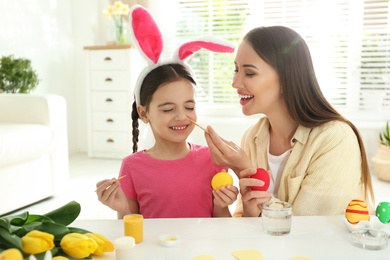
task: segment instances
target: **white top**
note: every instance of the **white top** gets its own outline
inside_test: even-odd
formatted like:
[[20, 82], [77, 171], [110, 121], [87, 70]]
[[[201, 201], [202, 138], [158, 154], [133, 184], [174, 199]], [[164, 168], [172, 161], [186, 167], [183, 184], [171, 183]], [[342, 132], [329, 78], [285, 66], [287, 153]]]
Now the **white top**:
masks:
[[[341, 259], [346, 260], [364, 259], [377, 260], [389, 259], [390, 246], [383, 250], [367, 250], [356, 247], [352, 244], [351, 234], [345, 224], [343, 215], [334, 216], [292, 216], [292, 226], [290, 234], [282, 236], [272, 236], [264, 233], [262, 227], [262, 218], [199, 218], [165, 219], [144, 219], [143, 228], [143, 242], [137, 244], [132, 249], [133, 259], [142, 260], [188, 260], [203, 255], [210, 255], [216, 260], [236, 260], [232, 253], [238, 250], [257, 250], [261, 252], [264, 260], [286, 260], [299, 256], [317, 260]], [[111, 241], [123, 236], [124, 228], [123, 220], [77, 220], [71, 225], [101, 234]], [[180, 236], [180, 245], [172, 248], [164, 247], [159, 244], [159, 237], [164, 234], [176, 234]], [[107, 260], [115, 260], [115, 252], [108, 252], [92, 259]], [[372, 214], [370, 218], [376, 218]]]
[[267, 151], [269, 168], [271, 172], [270, 181], [270, 185], [268, 191], [272, 193], [274, 197], [278, 198], [278, 193], [280, 185], [280, 182], [283, 171], [291, 153], [292, 149], [290, 149], [278, 156], [270, 154], [269, 151], [269, 141], [268, 144]]

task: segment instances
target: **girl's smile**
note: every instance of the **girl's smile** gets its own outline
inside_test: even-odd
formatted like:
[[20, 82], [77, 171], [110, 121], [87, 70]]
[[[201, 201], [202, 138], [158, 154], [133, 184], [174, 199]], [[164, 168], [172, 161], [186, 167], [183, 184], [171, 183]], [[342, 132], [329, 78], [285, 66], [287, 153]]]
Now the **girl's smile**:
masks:
[[181, 133], [181, 132], [185, 132], [187, 129], [189, 125], [189, 124], [185, 125], [179, 125], [170, 127], [173, 131]]

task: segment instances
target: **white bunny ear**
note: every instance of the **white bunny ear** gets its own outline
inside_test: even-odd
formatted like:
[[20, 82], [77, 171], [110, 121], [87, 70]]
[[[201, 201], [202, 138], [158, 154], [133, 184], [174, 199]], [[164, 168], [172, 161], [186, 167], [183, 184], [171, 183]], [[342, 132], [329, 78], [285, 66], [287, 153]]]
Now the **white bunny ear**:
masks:
[[226, 53], [230, 53], [234, 52], [235, 46], [229, 42], [213, 36], [207, 36], [197, 39], [199, 40], [189, 42], [181, 45], [178, 50], [174, 54], [173, 60], [179, 60], [183, 61], [187, 59], [195, 53], [203, 48], [213, 52]]
[[137, 48], [146, 60], [149, 65], [156, 64], [159, 60], [161, 54], [163, 50], [163, 44], [162, 35], [156, 23], [149, 12], [146, 9], [139, 5], [134, 5], [131, 9], [130, 14], [131, 34], [133, 42]]

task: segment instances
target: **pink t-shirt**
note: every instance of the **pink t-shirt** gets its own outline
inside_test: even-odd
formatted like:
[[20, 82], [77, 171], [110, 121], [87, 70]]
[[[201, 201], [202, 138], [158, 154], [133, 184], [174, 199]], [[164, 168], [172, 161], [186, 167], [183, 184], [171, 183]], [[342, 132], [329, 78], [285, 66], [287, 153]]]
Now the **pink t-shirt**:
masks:
[[198, 217], [212, 217], [213, 208], [211, 180], [215, 174], [226, 168], [219, 166], [213, 164], [208, 147], [190, 143], [191, 151], [186, 157], [176, 160], [158, 160], [146, 155], [145, 150], [135, 153], [124, 158], [121, 167], [120, 176], [127, 175], [121, 182], [121, 187], [127, 197], [138, 201], [140, 214], [147, 218], [175, 218]]

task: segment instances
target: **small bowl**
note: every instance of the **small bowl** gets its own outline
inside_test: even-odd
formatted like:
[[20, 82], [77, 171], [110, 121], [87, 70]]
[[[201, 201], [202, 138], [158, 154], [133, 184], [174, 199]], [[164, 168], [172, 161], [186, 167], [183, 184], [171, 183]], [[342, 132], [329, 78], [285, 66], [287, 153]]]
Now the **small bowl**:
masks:
[[161, 235], [159, 238], [159, 243], [161, 246], [168, 247], [175, 247], [179, 245], [180, 243], [180, 239], [179, 235], [171, 234], [164, 234], [166, 235]]
[[357, 223], [358, 224], [353, 224], [349, 223], [347, 219], [344, 216], [343, 220], [346, 226], [350, 232], [351, 232], [356, 229], [363, 228], [373, 228], [373, 226], [370, 221], [362, 220]]
[[353, 230], [352, 229], [351, 235], [353, 244], [358, 247], [371, 250], [380, 250], [385, 249], [388, 245], [388, 237], [387, 233], [381, 230], [372, 228], [358, 228]]

